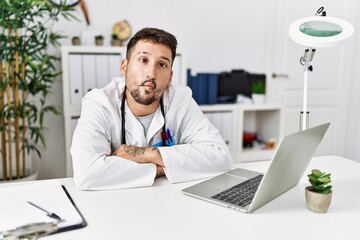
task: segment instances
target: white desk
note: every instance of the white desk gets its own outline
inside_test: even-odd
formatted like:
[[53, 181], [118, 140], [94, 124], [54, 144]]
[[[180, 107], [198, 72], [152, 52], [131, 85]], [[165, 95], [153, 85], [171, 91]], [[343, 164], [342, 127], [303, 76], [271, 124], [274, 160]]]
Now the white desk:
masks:
[[[197, 182], [191, 182], [172, 185], [164, 178], [157, 180], [154, 187], [124, 190], [88, 192], [76, 190], [71, 179], [60, 179], [61, 183], [65, 185], [74, 200], [88, 222], [88, 226], [82, 229], [75, 230], [46, 237], [46, 239], [147, 239], [182, 239], [301, 239], [360, 239], [360, 164], [337, 156], [315, 157], [300, 184], [251, 214], [247, 214], [196, 199], [182, 194], [180, 190]], [[318, 168], [326, 172], [332, 173], [333, 201], [328, 212], [324, 214], [313, 213], [306, 208], [304, 189], [307, 184], [306, 174], [313, 168]], [[241, 163], [236, 166], [258, 171], [266, 171], [270, 162]]]

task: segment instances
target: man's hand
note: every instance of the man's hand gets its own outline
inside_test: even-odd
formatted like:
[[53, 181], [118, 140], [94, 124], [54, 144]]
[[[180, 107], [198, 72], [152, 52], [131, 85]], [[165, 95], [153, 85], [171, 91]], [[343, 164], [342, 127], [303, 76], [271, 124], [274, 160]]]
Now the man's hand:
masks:
[[[157, 148], [147, 147], [141, 147], [125, 145], [123, 144], [111, 155], [121, 157], [139, 163], [153, 163], [162, 168], [164, 167], [164, 165], [160, 152]], [[158, 169], [157, 172], [159, 172]]]
[[156, 178], [159, 177], [164, 176], [165, 175], [164, 168], [162, 166], [156, 165], [156, 170], [157, 170], [156, 174]]

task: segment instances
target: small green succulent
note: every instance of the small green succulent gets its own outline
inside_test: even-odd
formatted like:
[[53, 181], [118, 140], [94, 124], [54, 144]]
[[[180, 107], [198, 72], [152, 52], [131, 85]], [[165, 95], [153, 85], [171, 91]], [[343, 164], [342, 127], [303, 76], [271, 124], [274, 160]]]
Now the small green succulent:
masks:
[[265, 82], [261, 80], [257, 80], [259, 81], [254, 82], [251, 87], [251, 89], [252, 93], [259, 94], [265, 94], [266, 89], [265, 84]]
[[330, 186], [331, 179], [330, 175], [331, 175], [316, 169], [313, 169], [310, 174], [307, 175], [312, 186], [314, 191], [322, 194], [326, 194], [330, 192], [332, 188], [331, 184]]
[[112, 33], [111, 35], [111, 39], [116, 40], [119, 38], [118, 34], [116, 33]]

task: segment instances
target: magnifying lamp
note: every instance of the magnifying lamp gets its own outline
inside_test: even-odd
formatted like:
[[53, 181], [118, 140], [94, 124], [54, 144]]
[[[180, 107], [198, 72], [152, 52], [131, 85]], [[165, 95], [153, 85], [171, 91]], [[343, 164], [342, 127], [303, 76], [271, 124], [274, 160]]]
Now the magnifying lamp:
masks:
[[321, 7], [317, 12], [317, 16], [301, 18], [293, 22], [289, 27], [289, 37], [295, 42], [306, 47], [303, 55], [300, 59], [300, 63], [304, 66], [304, 80], [303, 103], [303, 109], [300, 115], [300, 130], [304, 130], [308, 128], [308, 122], [307, 99], [307, 93], [308, 75], [309, 71], [312, 71], [312, 67], [310, 64], [315, 54], [316, 48], [324, 48], [337, 46], [344, 40], [350, 37], [354, 31], [354, 27], [346, 21], [338, 18], [331, 17], [327, 17], [323, 7]]

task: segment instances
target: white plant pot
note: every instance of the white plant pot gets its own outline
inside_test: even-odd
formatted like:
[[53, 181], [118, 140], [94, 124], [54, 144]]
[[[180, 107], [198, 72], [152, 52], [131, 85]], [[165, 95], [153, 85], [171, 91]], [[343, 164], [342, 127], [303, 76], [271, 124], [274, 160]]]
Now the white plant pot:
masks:
[[[37, 180], [38, 173], [37, 172], [33, 167], [32, 160], [32, 155], [30, 154], [26, 154], [26, 173], [25, 177], [20, 177], [22, 178], [17, 179], [16, 168], [15, 148], [15, 144], [13, 144], [12, 147], [12, 157], [13, 155], [12, 162], [12, 171], [11, 169], [12, 176], [12, 180], [3, 180], [4, 176], [3, 175], [3, 167], [0, 161], [0, 183], [4, 183], [16, 181], [28, 181]], [[20, 168], [20, 173], [22, 176], [22, 168]], [[9, 174], [9, 172], [6, 173]]]
[[305, 193], [306, 201], [308, 209], [314, 212], [319, 213], [326, 213], [331, 203], [332, 195], [332, 191], [331, 191], [327, 194], [323, 194], [312, 191], [311, 192], [312, 186], [309, 186], [305, 188]]
[[[37, 180], [38, 176], [38, 172], [36, 170], [32, 169], [26, 169], [26, 177], [21, 178], [17, 179], [15, 174], [12, 175], [15, 176], [12, 180], [8, 180], [4, 181], [5, 180], [0, 180], [0, 184], [3, 183], [17, 182], [32, 181]], [[0, 179], [2, 179], [2, 175], [1, 177]]]
[[265, 94], [255, 94], [253, 93], [251, 97], [252, 97], [253, 104], [264, 104], [265, 102]]

